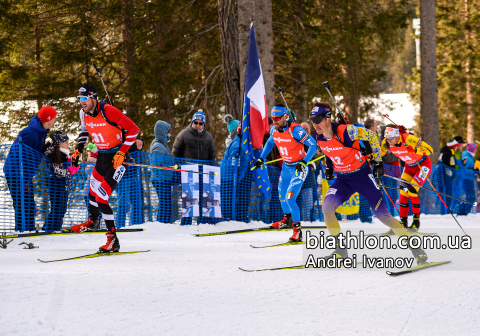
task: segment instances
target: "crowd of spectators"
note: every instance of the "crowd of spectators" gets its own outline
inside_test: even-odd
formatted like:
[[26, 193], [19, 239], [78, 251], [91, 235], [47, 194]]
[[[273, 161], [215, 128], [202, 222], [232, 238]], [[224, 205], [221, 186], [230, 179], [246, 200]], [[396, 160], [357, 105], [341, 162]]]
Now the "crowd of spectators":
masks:
[[[42, 228], [47, 231], [59, 230], [62, 226], [68, 200], [68, 179], [79, 170], [70, 165], [69, 140], [67, 133], [58, 130], [51, 133], [47, 141], [50, 129], [55, 125], [57, 113], [52, 107], [45, 106], [31, 120], [28, 127], [21, 131], [11, 148], [3, 169], [13, 202], [15, 213], [16, 230], [20, 230], [23, 222], [27, 230], [35, 230], [35, 204], [32, 186], [32, 179], [40, 163], [38, 159], [29, 161], [32, 166], [29, 174], [23, 174], [21, 178], [16, 172], [20, 158], [30, 155], [31, 150], [44, 154], [52, 161], [47, 165], [50, 211]], [[156, 122], [154, 129], [155, 138], [147, 151], [142, 140], [138, 138], [128, 152], [140, 164], [143, 150], [153, 154], [147, 164], [164, 167], [172, 167], [179, 163], [188, 164], [190, 160], [215, 161], [217, 152], [213, 137], [207, 130], [206, 114], [200, 109], [193, 116], [188, 127], [180, 131], [176, 137], [171, 150], [169, 146], [172, 136], [172, 126], [165, 121], [160, 120]], [[226, 114], [225, 119], [227, 134], [225, 141], [226, 148], [220, 165], [222, 174], [221, 186], [223, 219], [235, 219], [241, 221], [249, 221], [248, 216], [252, 189], [251, 174], [248, 168], [248, 155], [241, 150], [242, 136], [241, 122]], [[477, 146], [474, 142], [465, 144], [461, 136], [455, 136], [442, 148], [438, 162], [445, 168], [440, 171], [443, 176], [452, 178], [452, 184], [440, 186], [439, 190], [446, 193], [465, 192], [468, 201], [475, 202], [474, 178], [468, 178], [468, 173], [480, 169], [480, 161], [475, 161]], [[119, 185], [118, 192], [122, 197], [118, 203], [119, 209], [118, 222], [120, 227], [125, 225], [127, 213], [130, 213], [131, 224], [144, 223], [143, 187], [137, 187], [131, 183], [141, 180], [140, 167], [129, 167], [127, 179]], [[178, 172], [153, 168], [150, 179], [159, 200], [163, 204], [158, 209], [155, 220], [169, 224], [173, 219], [172, 209], [176, 200], [172, 189], [181, 183]], [[302, 216], [304, 220], [313, 220], [314, 199], [318, 199], [317, 188], [313, 188], [321, 171], [318, 165], [311, 163], [308, 178], [313, 182], [303, 189], [299, 200], [310, 205], [302, 207]], [[383, 163], [397, 168], [387, 172], [392, 175], [400, 176], [401, 160], [388, 151], [382, 158]], [[275, 221], [275, 214], [269, 214], [269, 209], [276, 206], [272, 203], [278, 201], [276, 197], [266, 197], [262, 202], [260, 212], [264, 212], [264, 221]], [[375, 120], [367, 119], [364, 124], [365, 128], [380, 133], [378, 138], [383, 139], [384, 127], [378, 126]], [[449, 206], [460, 206], [459, 215], [470, 213], [471, 205], [463, 203], [456, 204], [448, 198]], [[96, 148], [92, 142], [88, 148], [87, 163], [94, 163], [96, 159]], [[276, 146], [267, 157], [267, 162], [281, 158]], [[360, 211], [361, 222], [372, 222], [371, 215], [369, 211]], [[309, 123], [303, 121], [300, 125], [310, 136], [311, 128]], [[214, 223], [211, 219], [202, 218], [201, 213], [197, 222]], [[383, 183], [396, 188], [396, 181], [388, 179]], [[390, 194], [394, 200], [398, 198], [398, 190], [392, 189]], [[237, 187], [237, 194], [234, 199], [230, 193], [235, 183]], [[88, 204], [88, 183], [84, 186], [85, 200]], [[278, 189], [278, 182], [272, 181], [272, 194]], [[282, 169], [282, 160], [269, 164]], [[368, 202], [360, 200], [360, 207], [369, 208]], [[191, 224], [191, 218], [182, 218], [182, 224]], [[395, 214], [395, 205], [389, 203], [389, 210]], [[319, 158], [323, 154], [319, 149], [313, 159]], [[19, 147], [20, 143], [30, 148], [22, 151]], [[92, 170], [87, 167], [85, 171], [88, 175]], [[270, 135], [266, 134], [264, 140], [264, 144]], [[234, 218], [233, 209], [238, 216]], [[270, 127], [274, 126], [269, 119]]]

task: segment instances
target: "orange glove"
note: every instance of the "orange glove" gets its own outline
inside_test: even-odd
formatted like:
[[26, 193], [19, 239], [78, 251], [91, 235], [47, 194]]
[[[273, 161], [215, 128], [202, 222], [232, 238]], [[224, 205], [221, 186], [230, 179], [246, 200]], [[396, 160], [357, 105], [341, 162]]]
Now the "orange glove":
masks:
[[121, 152], [122, 151], [117, 151], [117, 152], [114, 157], [113, 160], [114, 165], [114, 169], [116, 169], [123, 164], [125, 157], [125, 153]]
[[75, 149], [75, 150], [71, 157], [71, 162], [72, 166], [77, 167], [79, 166], [79, 162], [81, 154], [78, 149]]

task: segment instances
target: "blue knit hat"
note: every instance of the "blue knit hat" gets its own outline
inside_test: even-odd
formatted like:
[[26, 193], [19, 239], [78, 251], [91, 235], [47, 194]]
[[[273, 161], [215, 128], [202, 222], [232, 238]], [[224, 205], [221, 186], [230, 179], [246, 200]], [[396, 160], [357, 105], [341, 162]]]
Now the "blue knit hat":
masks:
[[230, 133], [237, 129], [240, 122], [239, 121], [234, 119], [229, 122], [228, 122], [227, 126], [229, 133]]
[[205, 114], [202, 109], [199, 109], [193, 116], [193, 117], [191, 121], [192, 124], [195, 120], [199, 120], [202, 121], [205, 125], [206, 123], [206, 118]]

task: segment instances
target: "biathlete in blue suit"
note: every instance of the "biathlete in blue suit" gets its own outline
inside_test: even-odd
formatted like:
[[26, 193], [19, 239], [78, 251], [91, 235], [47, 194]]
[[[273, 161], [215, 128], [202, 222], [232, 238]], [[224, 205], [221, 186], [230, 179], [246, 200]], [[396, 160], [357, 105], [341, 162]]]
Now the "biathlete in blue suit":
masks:
[[[261, 168], [266, 157], [270, 152], [275, 144], [276, 145], [283, 159], [283, 166], [279, 182], [279, 197], [284, 214], [284, 218], [280, 222], [273, 223], [273, 227], [278, 228], [289, 226], [293, 226], [293, 234], [288, 241], [293, 242], [300, 242], [302, 238], [299, 207], [296, 203], [296, 199], [308, 174], [308, 163], [313, 157], [316, 151], [317, 146], [314, 140], [302, 127], [291, 120], [284, 105], [279, 104], [272, 108], [271, 115], [274, 125], [271, 130], [269, 139], [265, 145], [260, 158], [254, 164], [254, 168]], [[304, 145], [308, 146], [308, 150], [305, 154], [305, 149]]]

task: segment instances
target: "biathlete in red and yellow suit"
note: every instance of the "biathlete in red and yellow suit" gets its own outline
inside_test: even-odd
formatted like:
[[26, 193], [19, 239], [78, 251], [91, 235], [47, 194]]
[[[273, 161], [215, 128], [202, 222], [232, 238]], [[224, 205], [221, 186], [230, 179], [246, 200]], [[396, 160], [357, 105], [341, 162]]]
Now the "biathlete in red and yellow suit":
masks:
[[[295, 242], [300, 242], [302, 239], [302, 235], [300, 219], [300, 211], [296, 201], [297, 197], [308, 174], [308, 168], [307, 164], [313, 157], [316, 152], [316, 144], [312, 137], [299, 125], [289, 120], [286, 107], [282, 105], [277, 105], [272, 108], [271, 115], [274, 125], [271, 129], [269, 138], [265, 145], [259, 160], [256, 161], [254, 165], [257, 169], [261, 167], [266, 157], [270, 152], [275, 144], [276, 145], [283, 159], [283, 164], [278, 187], [279, 193], [279, 197], [284, 215], [283, 220], [272, 224], [273, 227], [280, 228], [289, 226], [293, 226], [293, 234], [288, 241]], [[308, 146], [308, 150], [305, 154], [305, 145]]]
[[127, 151], [134, 142], [140, 130], [135, 123], [114, 106], [98, 101], [98, 94], [96, 88], [91, 84], [85, 84], [79, 90], [78, 98], [82, 106], [80, 113], [81, 128], [76, 149], [72, 157], [72, 165], [78, 166], [79, 159], [89, 135], [92, 137], [98, 149], [98, 156], [96, 164], [90, 178], [89, 205], [89, 219], [85, 222], [71, 227], [72, 232], [82, 232], [88, 230], [96, 230], [99, 226], [99, 212], [102, 211], [107, 229], [107, 243], [99, 248], [99, 252], [117, 252], [121, 248], [116, 234], [113, 211], [108, 203], [108, 199], [119, 183], [126, 170], [123, 164]]
[[[316, 103], [310, 115], [310, 119], [315, 129], [315, 138], [322, 151], [327, 156], [326, 180], [332, 180], [334, 168], [337, 173], [337, 178], [327, 191], [322, 207], [326, 225], [335, 242], [335, 251], [325, 259], [336, 258], [348, 258], [348, 253], [339, 236], [341, 231], [339, 223], [335, 215], [335, 210], [357, 192], [367, 200], [377, 218], [383, 223], [388, 226], [399, 236], [409, 236], [408, 231], [387, 210], [385, 200], [375, 179], [384, 175], [384, 168], [381, 160], [379, 140], [376, 133], [361, 127], [350, 125], [342, 125], [331, 122], [331, 106], [327, 103]], [[361, 155], [359, 140], [369, 143], [373, 153], [372, 170], [365, 157]], [[418, 248], [411, 251], [419, 264], [426, 262], [428, 257], [422, 249]]]
[[408, 225], [409, 199], [412, 205], [413, 218], [412, 229], [418, 230], [420, 226], [420, 200], [418, 196], [419, 187], [425, 183], [432, 170], [432, 163], [430, 159], [427, 155], [434, 153], [432, 147], [415, 136], [402, 131], [395, 125], [391, 124], [386, 126], [385, 133], [385, 138], [382, 142], [381, 149], [383, 155], [388, 151], [397, 157], [405, 163], [405, 167], [401, 179], [407, 182], [417, 183], [418, 187], [407, 183], [400, 182], [401, 191], [399, 200], [400, 204], [399, 213], [400, 211], [400, 221], [407, 229]]

